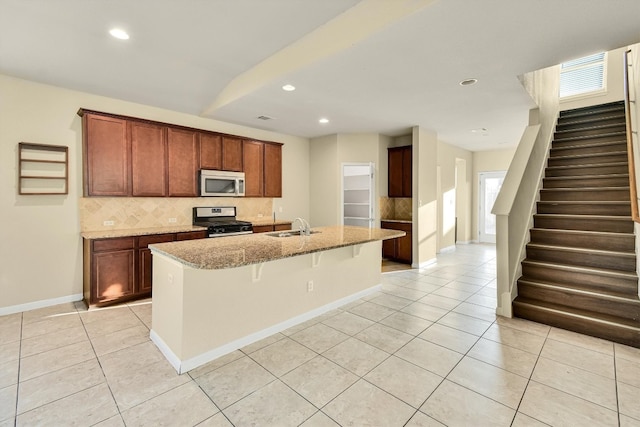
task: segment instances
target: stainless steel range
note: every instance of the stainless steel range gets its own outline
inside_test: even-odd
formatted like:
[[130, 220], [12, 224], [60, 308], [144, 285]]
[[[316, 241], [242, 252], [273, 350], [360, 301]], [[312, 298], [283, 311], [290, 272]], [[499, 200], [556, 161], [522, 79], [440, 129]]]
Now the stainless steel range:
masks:
[[193, 207], [193, 225], [198, 226], [207, 227], [208, 233], [208, 237], [218, 237], [238, 235], [249, 234], [253, 233], [252, 224], [249, 222], [236, 220], [236, 207]]

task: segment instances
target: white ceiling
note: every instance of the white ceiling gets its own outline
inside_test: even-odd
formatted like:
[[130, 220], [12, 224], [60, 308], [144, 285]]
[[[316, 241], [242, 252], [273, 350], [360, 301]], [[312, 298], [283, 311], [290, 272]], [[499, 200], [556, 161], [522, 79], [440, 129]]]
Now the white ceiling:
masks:
[[[435, 130], [442, 141], [474, 151], [514, 146], [519, 139], [533, 103], [518, 81], [518, 75], [581, 56], [640, 42], [640, 0], [353, 0], [0, 0], [0, 73], [49, 84], [188, 113], [258, 128], [307, 137], [330, 134], [369, 132], [400, 136], [416, 125]], [[332, 34], [333, 24], [351, 13], [362, 14], [361, 24], [352, 24], [353, 32]], [[315, 34], [340, 47], [328, 52], [311, 43], [300, 45], [301, 39]], [[132, 39], [122, 42], [109, 36], [108, 30], [116, 25], [129, 31]], [[366, 12], [376, 8], [388, 15], [375, 24]], [[263, 72], [276, 57], [285, 67], [273, 73]], [[462, 87], [457, 82], [472, 77], [480, 79], [476, 86]], [[284, 92], [280, 87], [287, 82], [296, 85], [296, 92]], [[221, 103], [220, 96], [230, 90], [234, 96]], [[487, 135], [472, 133], [471, 129], [488, 128]], [[318, 124], [319, 117], [329, 117], [330, 124]], [[266, 122], [256, 118], [263, 114], [275, 118]], [[298, 61], [305, 46], [307, 61]], [[250, 76], [253, 85], [241, 85]]]

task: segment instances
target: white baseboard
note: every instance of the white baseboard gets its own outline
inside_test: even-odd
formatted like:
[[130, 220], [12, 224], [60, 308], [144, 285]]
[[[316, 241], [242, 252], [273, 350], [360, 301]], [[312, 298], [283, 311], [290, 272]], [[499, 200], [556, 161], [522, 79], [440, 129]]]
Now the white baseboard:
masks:
[[455, 245], [453, 245], [443, 248], [440, 249], [440, 253], [447, 253], [454, 252], [456, 248]]
[[466, 241], [457, 241], [456, 244], [466, 245], [474, 243], [474, 241], [472, 240], [468, 240]]
[[430, 265], [434, 264], [437, 262], [437, 258], [433, 258], [431, 259], [426, 261], [418, 264], [417, 263], [413, 263], [411, 266], [412, 268], [417, 269], [421, 269], [429, 266]]
[[28, 303], [5, 307], [0, 308], [0, 316], [38, 309], [65, 303], [72, 302], [81, 301], [83, 298], [83, 294], [75, 294], [67, 296], [44, 300], [37, 301]]
[[334, 309], [381, 290], [383, 285], [379, 284], [372, 287], [343, 298], [285, 321], [233, 341], [194, 357], [186, 360], [182, 360], [176, 355], [171, 350], [168, 346], [152, 329], [150, 333], [150, 337], [169, 362], [179, 374], [183, 374], [208, 362], [279, 332], [283, 331]]

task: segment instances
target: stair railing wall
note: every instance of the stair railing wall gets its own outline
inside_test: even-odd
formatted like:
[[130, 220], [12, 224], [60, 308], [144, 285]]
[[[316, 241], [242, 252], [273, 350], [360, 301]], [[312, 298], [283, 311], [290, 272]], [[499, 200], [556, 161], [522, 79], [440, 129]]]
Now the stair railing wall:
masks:
[[525, 256], [525, 247], [529, 239], [529, 231], [533, 224], [533, 216], [542, 185], [542, 181], [559, 110], [558, 88], [559, 84], [559, 65], [527, 74], [523, 80], [523, 84], [536, 102], [539, 108], [530, 111], [529, 125], [525, 130], [519, 143], [499, 194], [492, 210], [496, 217], [497, 296], [498, 302], [496, 314], [512, 318], [512, 302], [517, 295], [516, 281], [521, 274], [521, 263]]

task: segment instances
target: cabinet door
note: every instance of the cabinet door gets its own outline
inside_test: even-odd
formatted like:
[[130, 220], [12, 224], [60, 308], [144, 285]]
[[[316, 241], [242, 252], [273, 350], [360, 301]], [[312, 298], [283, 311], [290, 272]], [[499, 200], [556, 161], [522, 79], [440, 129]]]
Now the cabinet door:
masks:
[[84, 137], [84, 196], [125, 196], [130, 195], [130, 173], [129, 164], [130, 148], [126, 120], [91, 114], [83, 115]]
[[391, 259], [395, 259], [396, 257], [396, 240], [398, 239], [387, 239], [389, 240], [384, 240], [382, 243], [382, 254], [383, 258]]
[[282, 146], [278, 144], [264, 144], [264, 197], [282, 197]]
[[91, 288], [91, 293], [90, 304], [105, 302], [133, 295], [135, 292], [134, 286], [135, 280], [135, 249], [121, 251], [94, 253], [92, 257], [93, 281]]
[[205, 238], [207, 237], [207, 231], [203, 230], [204, 231], [185, 232], [181, 232], [176, 234], [176, 241], [191, 240]]
[[264, 144], [256, 141], [243, 141], [243, 151], [245, 175], [245, 197], [263, 197], [264, 173], [264, 163], [263, 159], [264, 151]]
[[158, 243], [170, 242], [175, 240], [175, 235], [171, 233], [163, 234], [143, 236], [139, 237], [139, 270], [140, 272], [138, 285], [135, 293], [144, 294], [151, 292], [152, 286], [152, 257], [151, 250], [147, 248], [149, 244]]
[[222, 170], [231, 171], [236, 171], [240, 172], [243, 171], [243, 167], [242, 140], [238, 138], [226, 137], [222, 137]]
[[280, 231], [291, 230], [292, 228], [292, 223], [287, 223], [285, 224], [278, 224], [273, 226], [275, 232], [276, 231]]
[[402, 193], [403, 197], [412, 197], [412, 147], [404, 147], [402, 154], [403, 158], [402, 165]]
[[166, 182], [166, 149], [165, 136], [166, 128], [151, 123], [130, 121], [131, 147], [132, 171], [132, 196], [157, 196], [162, 197], [167, 195]]
[[402, 187], [403, 183], [403, 152], [401, 148], [390, 148], [388, 151], [388, 197], [403, 197], [403, 191]]
[[222, 170], [222, 139], [220, 135], [209, 133], [200, 133], [200, 169], [205, 169]]
[[410, 263], [412, 262], [412, 235], [410, 231], [406, 231], [406, 236], [396, 239], [396, 257], [398, 260]]
[[257, 226], [253, 226], [253, 232], [255, 233], [259, 233], [270, 232], [274, 231], [274, 226], [272, 225], [259, 225]]
[[168, 173], [168, 196], [198, 197], [197, 173], [199, 163], [198, 142], [198, 133], [195, 131], [177, 129], [169, 127], [167, 131]]

